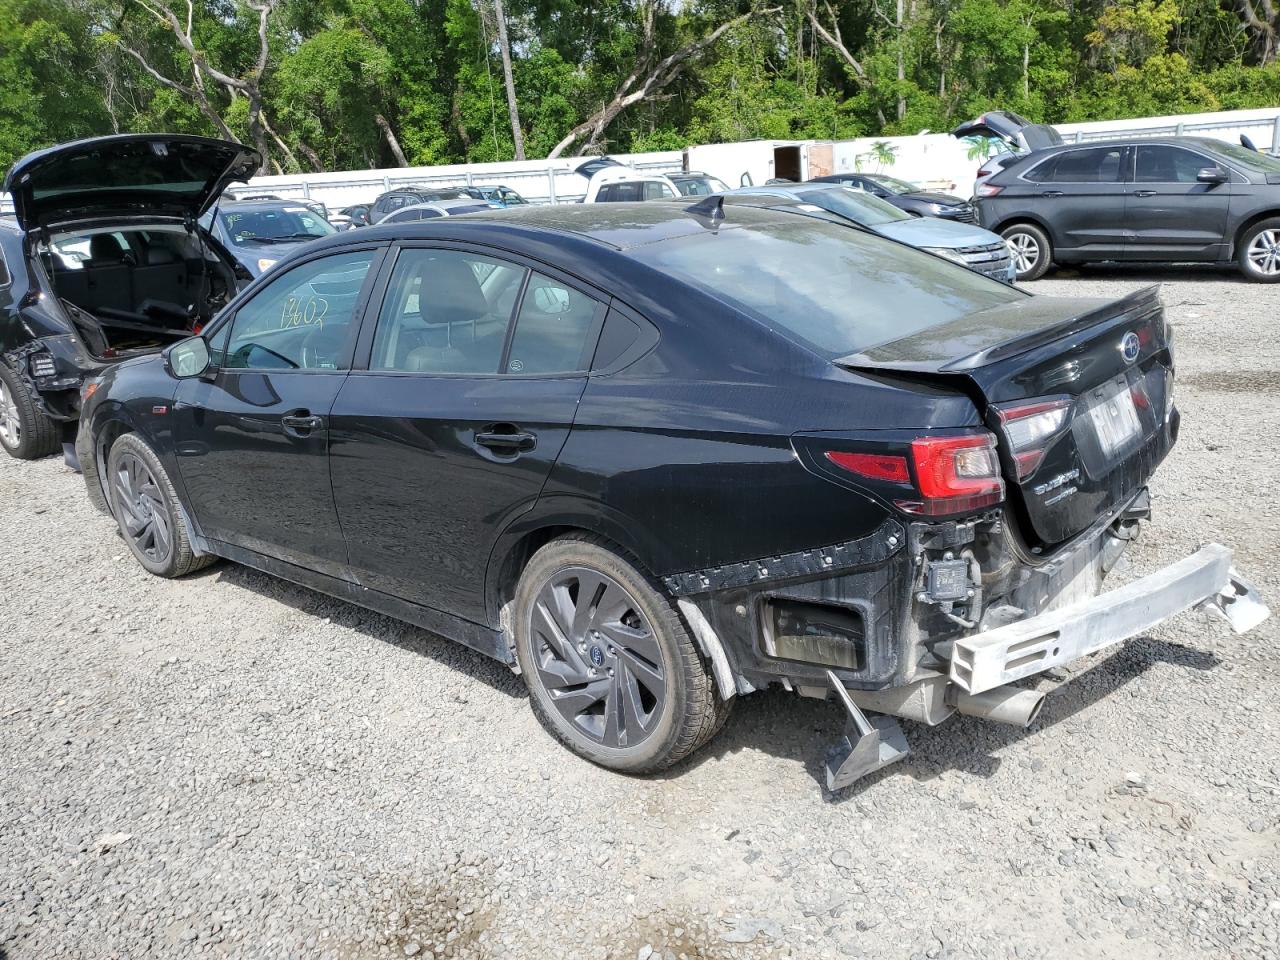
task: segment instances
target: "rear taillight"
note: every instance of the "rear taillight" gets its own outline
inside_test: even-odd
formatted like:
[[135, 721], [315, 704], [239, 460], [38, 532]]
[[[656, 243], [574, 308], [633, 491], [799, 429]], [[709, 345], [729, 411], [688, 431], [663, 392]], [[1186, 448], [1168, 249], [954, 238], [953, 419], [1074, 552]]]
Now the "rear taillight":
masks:
[[836, 466], [867, 479], [885, 481], [913, 488], [917, 496], [893, 498], [896, 506], [908, 513], [930, 516], [955, 514], [982, 508], [1001, 502], [1004, 496], [1004, 487], [995, 450], [995, 438], [988, 432], [955, 436], [923, 437], [912, 440], [905, 455], [827, 451], [824, 457]]
[[1004, 188], [1001, 186], [985, 183], [978, 186], [975, 192], [977, 197], [993, 197], [1002, 192]]
[[996, 408], [1002, 428], [1009, 442], [1019, 481], [1033, 473], [1043, 459], [1049, 444], [1061, 431], [1066, 424], [1072, 401], [1068, 398], [1054, 398], [1005, 407]]

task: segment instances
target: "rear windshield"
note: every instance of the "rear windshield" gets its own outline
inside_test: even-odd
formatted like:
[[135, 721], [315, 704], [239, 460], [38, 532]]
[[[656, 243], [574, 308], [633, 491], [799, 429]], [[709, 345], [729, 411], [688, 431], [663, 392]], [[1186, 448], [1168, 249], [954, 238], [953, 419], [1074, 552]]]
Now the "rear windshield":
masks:
[[845, 187], [833, 189], [822, 189], [797, 194], [798, 198], [807, 203], [812, 204], [866, 226], [874, 226], [913, 218], [898, 208], [873, 195]]
[[304, 241], [314, 237], [324, 236], [337, 232], [328, 222], [309, 208], [301, 206], [283, 206], [277, 209], [239, 210], [222, 210], [218, 215], [232, 243], [240, 246], [286, 242]]
[[960, 266], [860, 230], [796, 216], [785, 223], [767, 223], [703, 233], [637, 247], [630, 252], [638, 260], [705, 291], [832, 360], [942, 325], [956, 318], [1021, 298], [1027, 295]]

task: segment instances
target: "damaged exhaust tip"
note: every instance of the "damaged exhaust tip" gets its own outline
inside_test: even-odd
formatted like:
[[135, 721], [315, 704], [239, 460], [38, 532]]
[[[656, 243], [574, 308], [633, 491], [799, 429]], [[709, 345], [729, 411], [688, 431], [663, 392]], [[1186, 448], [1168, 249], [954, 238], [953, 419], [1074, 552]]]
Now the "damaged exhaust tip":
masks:
[[1044, 704], [1045, 695], [1040, 692], [1005, 685], [975, 694], [970, 694], [953, 687], [954, 706], [958, 712], [964, 715], [1005, 723], [1023, 728], [1029, 727], [1037, 718]]

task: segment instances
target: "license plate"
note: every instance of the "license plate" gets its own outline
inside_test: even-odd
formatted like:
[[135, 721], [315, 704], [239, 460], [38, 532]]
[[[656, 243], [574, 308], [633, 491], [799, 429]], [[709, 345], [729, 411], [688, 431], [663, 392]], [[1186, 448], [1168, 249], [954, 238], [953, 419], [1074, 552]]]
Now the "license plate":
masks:
[[1140, 437], [1142, 428], [1130, 390], [1126, 384], [1123, 388], [1105, 396], [1090, 409], [1090, 416], [1103, 453], [1106, 457], [1111, 458], [1133, 446]]

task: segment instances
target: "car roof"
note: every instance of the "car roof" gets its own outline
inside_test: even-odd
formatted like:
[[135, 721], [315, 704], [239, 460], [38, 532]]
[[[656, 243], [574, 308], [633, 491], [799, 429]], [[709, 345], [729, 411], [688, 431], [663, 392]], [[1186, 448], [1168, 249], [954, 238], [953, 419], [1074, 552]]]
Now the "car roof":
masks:
[[1141, 145], [1191, 146], [1207, 150], [1216, 150], [1223, 146], [1226, 142], [1215, 138], [1168, 135], [1164, 136], [1111, 138], [1067, 143], [1039, 149], [1018, 157], [1026, 157], [1083, 148]]
[[430, 209], [448, 211], [461, 207], [477, 207], [486, 208], [487, 201], [481, 198], [467, 197], [417, 203], [404, 206], [392, 212], [391, 217], [407, 210]]
[[725, 208], [726, 218], [714, 220], [692, 210], [698, 205], [674, 201], [653, 201], [594, 204], [527, 205], [472, 213], [465, 216], [386, 224], [382, 222], [358, 231], [345, 231], [311, 243], [309, 250], [379, 240], [448, 239], [496, 244], [518, 248], [525, 242], [545, 242], [549, 235], [557, 235], [620, 251], [715, 230], [729, 230], [770, 223], [792, 223], [795, 215], [748, 207]]

